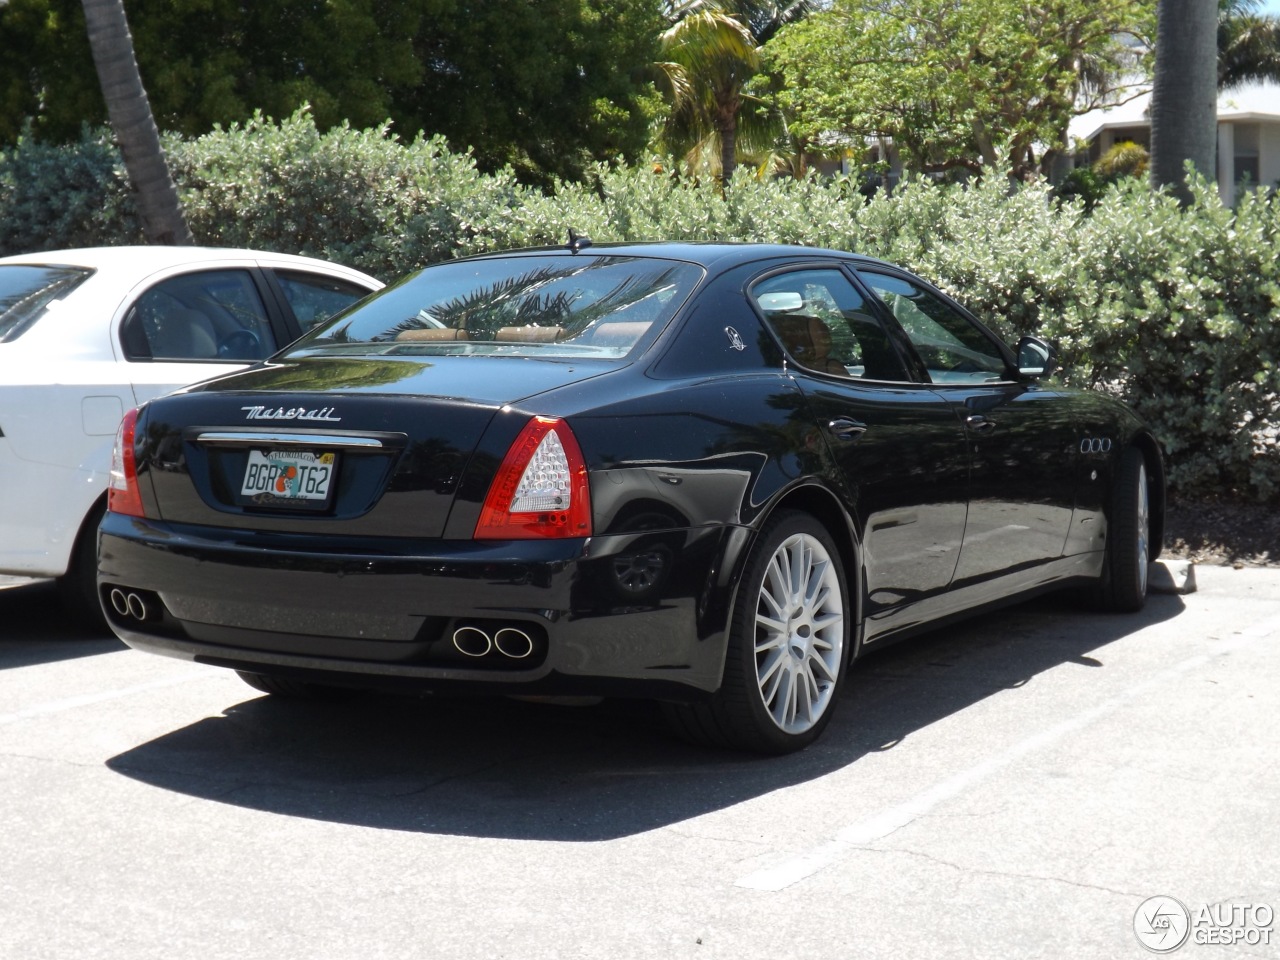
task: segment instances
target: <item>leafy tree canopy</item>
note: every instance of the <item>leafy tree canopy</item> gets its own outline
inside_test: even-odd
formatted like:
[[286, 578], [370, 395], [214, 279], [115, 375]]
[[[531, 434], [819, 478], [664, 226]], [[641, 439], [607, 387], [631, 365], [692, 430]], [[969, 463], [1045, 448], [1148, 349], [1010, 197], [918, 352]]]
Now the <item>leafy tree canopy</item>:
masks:
[[784, 104], [793, 121], [793, 132], [815, 145], [841, 134], [854, 146], [874, 137], [891, 137], [917, 170], [1004, 164], [1023, 174], [1038, 164], [1037, 145], [1061, 146], [1069, 118], [1119, 95], [1121, 78], [1135, 67], [1138, 56], [1130, 38], [1151, 28], [1151, 0], [982, 0], [835, 0], [829, 9], [783, 29], [765, 50], [785, 78]]
[[[164, 130], [194, 135], [262, 113], [284, 118], [306, 102], [322, 130], [347, 122], [362, 129], [390, 119], [401, 136], [444, 134], [455, 149], [472, 148], [482, 170], [510, 164], [527, 180], [546, 183], [556, 176], [577, 176], [589, 161], [639, 157], [659, 101], [646, 70], [656, 57], [663, 19], [653, 0], [252, 0], [128, 0], [127, 9], [139, 64], [158, 124]], [[39, 137], [62, 142], [77, 136], [83, 123], [99, 124], [105, 116], [87, 43], [80, 0], [11, 0], [0, 12], [0, 143], [14, 143], [28, 120]]]

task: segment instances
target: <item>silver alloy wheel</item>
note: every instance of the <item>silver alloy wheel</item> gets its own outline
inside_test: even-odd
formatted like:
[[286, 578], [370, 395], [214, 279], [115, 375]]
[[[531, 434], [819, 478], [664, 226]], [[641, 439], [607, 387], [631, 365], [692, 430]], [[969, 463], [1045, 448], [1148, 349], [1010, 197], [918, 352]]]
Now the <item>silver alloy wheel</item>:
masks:
[[758, 687], [765, 708], [776, 726], [787, 734], [799, 734], [811, 729], [830, 705], [843, 656], [845, 626], [841, 589], [836, 568], [822, 543], [809, 534], [797, 533], [783, 541], [768, 562], [760, 588], [755, 617], [755, 658]]
[[1137, 556], [1139, 571], [1139, 596], [1146, 596], [1148, 583], [1150, 514], [1149, 495], [1145, 464], [1139, 467], [1137, 488], [1136, 520]]

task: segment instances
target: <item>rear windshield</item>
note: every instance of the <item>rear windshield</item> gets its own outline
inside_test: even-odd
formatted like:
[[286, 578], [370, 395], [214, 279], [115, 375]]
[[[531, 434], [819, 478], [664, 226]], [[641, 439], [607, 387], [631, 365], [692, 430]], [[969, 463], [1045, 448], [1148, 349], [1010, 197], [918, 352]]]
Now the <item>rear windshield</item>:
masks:
[[92, 274], [92, 270], [76, 267], [18, 264], [2, 264], [0, 268], [0, 343], [15, 339], [41, 316], [48, 304], [67, 295]]
[[700, 280], [702, 269], [686, 262], [632, 257], [546, 255], [463, 261], [432, 266], [406, 277], [307, 334], [282, 354], [288, 358], [323, 353], [402, 355], [458, 355], [621, 358], [643, 338], [664, 325]]

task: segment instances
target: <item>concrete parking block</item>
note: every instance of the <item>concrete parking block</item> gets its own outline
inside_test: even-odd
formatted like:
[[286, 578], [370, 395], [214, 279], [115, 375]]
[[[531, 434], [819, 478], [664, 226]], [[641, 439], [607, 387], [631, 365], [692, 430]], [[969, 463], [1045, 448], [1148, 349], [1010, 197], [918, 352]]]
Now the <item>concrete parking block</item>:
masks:
[[1191, 561], [1179, 559], [1162, 559], [1149, 564], [1149, 590], [1153, 593], [1180, 595], [1186, 595], [1196, 592], [1195, 564]]

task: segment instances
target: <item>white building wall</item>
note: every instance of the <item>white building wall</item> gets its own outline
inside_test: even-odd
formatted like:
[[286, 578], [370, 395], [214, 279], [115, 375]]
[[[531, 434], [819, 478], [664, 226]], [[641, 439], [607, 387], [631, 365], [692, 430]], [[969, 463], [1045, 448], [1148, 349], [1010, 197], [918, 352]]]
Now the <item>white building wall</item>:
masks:
[[1234, 164], [1235, 147], [1234, 142], [1234, 126], [1230, 123], [1219, 122], [1217, 126], [1217, 178], [1219, 193], [1223, 204], [1229, 207], [1234, 205], [1235, 199]]
[[1262, 123], [1259, 137], [1260, 185], [1275, 189], [1280, 178], [1280, 123]]

